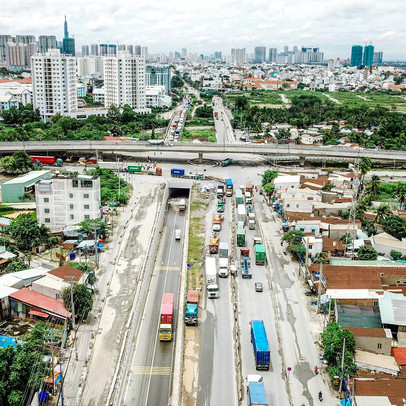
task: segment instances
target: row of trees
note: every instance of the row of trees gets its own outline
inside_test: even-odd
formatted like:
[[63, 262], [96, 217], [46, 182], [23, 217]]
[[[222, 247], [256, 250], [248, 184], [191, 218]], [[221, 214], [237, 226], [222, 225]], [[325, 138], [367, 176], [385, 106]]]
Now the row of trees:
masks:
[[[345, 120], [348, 128], [370, 129], [372, 126], [379, 129], [371, 135], [354, 135], [359, 143], [366, 147], [377, 147], [388, 149], [406, 150], [406, 134], [404, 130], [406, 126], [406, 115], [380, 106], [372, 108], [366, 106], [352, 107], [345, 105], [338, 105], [330, 101], [325, 101], [314, 95], [302, 95], [291, 97], [291, 108], [277, 109], [254, 106], [250, 106], [248, 99], [244, 95], [234, 98], [234, 105], [236, 112], [233, 122], [234, 127], [245, 128], [258, 132], [263, 132], [264, 124], [289, 123], [300, 128], [307, 128], [312, 125], [324, 122], [332, 122]], [[325, 133], [323, 140], [325, 144], [335, 144], [340, 136], [337, 126]]]
[[33, 110], [32, 105], [23, 106], [21, 105], [1, 112], [3, 121], [0, 125], [0, 141], [40, 141], [63, 140], [101, 140], [105, 136], [122, 136], [137, 137], [144, 130], [151, 130], [161, 127], [166, 127], [169, 121], [165, 119], [157, 119], [155, 113], [147, 114], [141, 114], [135, 113], [129, 105], [125, 105], [122, 110], [114, 106], [109, 109], [107, 117], [95, 116], [90, 116], [84, 120], [79, 120], [69, 117], [63, 117], [58, 112], [50, 121], [45, 123], [40, 121], [39, 110]]
[[6, 156], [0, 159], [0, 171], [4, 172], [8, 174], [16, 174], [23, 173], [27, 172], [32, 169], [34, 165], [30, 156], [24, 151], [16, 151], [10, 156]]

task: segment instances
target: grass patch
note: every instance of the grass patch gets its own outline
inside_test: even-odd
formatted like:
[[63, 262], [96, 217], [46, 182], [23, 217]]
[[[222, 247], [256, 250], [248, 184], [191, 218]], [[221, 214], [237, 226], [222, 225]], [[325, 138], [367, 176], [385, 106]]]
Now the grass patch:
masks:
[[182, 138], [183, 141], [191, 141], [196, 139], [200, 141], [203, 141], [216, 142], [215, 130], [211, 128], [209, 129], [200, 129], [188, 130], [186, 129], [183, 131]]
[[208, 196], [202, 195], [197, 187], [193, 187], [191, 195], [190, 216], [188, 254], [188, 264], [192, 264], [192, 267], [188, 269], [187, 276], [187, 285], [189, 289], [195, 289], [201, 286], [201, 281], [203, 268], [202, 265], [203, 260], [205, 243], [204, 224], [204, 216], [201, 214], [207, 210], [210, 200]]
[[6, 206], [0, 206], [0, 216], [4, 215], [11, 214], [18, 211], [19, 210], [12, 208], [14, 207]]

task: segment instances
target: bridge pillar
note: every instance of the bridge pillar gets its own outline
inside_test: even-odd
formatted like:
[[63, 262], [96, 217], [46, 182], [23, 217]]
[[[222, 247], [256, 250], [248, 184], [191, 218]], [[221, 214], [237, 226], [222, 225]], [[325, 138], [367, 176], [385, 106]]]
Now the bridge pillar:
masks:
[[199, 164], [203, 163], [203, 154], [204, 153], [200, 152], [198, 154], [198, 163], [201, 163]]
[[305, 164], [305, 156], [300, 156], [299, 158], [299, 162], [300, 166], [304, 166]]
[[96, 149], [95, 152], [96, 158], [96, 162], [99, 162], [99, 156], [98, 149]]

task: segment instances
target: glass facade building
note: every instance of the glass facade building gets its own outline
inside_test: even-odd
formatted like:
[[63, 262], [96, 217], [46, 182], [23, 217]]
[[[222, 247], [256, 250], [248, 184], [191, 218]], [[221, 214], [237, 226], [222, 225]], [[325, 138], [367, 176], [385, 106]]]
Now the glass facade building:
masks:
[[358, 66], [362, 65], [363, 47], [360, 45], [354, 45], [353, 47], [352, 45], [351, 58], [351, 66]]

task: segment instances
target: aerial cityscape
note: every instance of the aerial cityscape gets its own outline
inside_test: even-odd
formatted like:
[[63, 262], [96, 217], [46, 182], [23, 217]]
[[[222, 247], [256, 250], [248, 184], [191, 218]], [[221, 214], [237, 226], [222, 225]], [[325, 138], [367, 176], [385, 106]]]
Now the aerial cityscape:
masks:
[[261, 0], [241, 6], [231, 0], [221, 4], [138, 3], [132, 7], [122, 1], [112, 5], [102, 0], [83, 5], [58, 3], [28, 4], [22, 13], [20, 1], [10, 5], [0, 18], [0, 356], [0, 405], [16, 405], [269, 406], [351, 406], [405, 406], [406, 388], [403, 370], [406, 366], [406, 58], [403, 47], [405, 3], [395, 0], [382, 4], [305, 0], [271, 5]]

